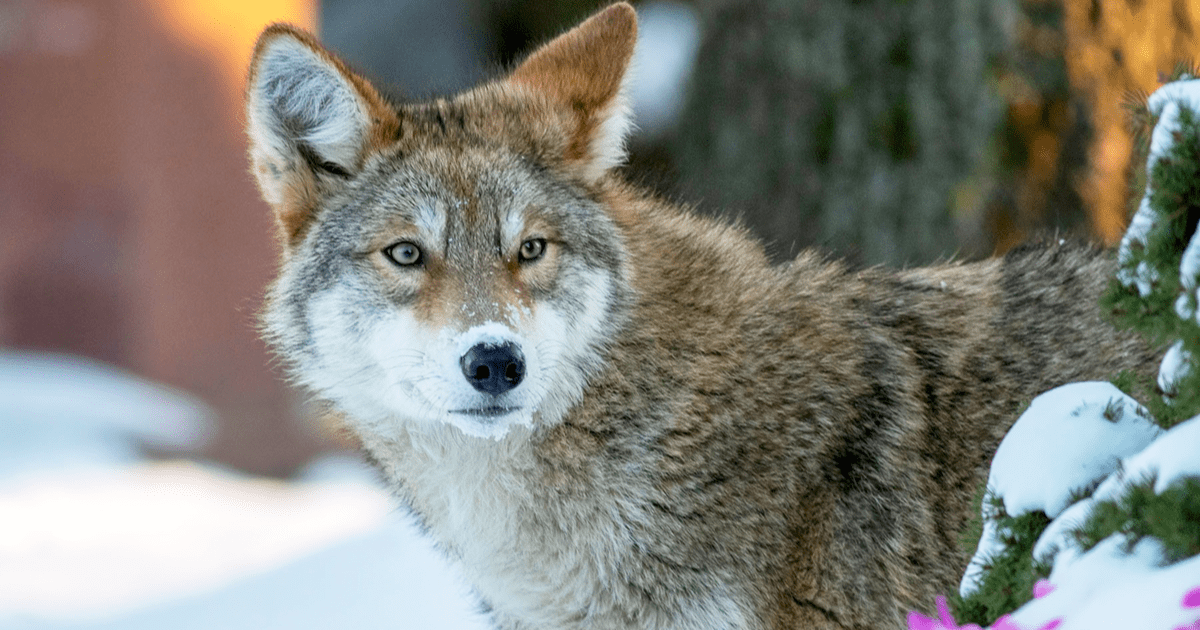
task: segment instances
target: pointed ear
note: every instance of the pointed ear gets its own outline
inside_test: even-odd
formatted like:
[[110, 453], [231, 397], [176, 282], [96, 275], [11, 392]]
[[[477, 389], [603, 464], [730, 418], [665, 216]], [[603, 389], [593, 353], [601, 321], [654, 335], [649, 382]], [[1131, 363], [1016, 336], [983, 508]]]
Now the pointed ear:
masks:
[[397, 127], [396, 113], [370, 85], [322, 47], [311, 34], [287, 24], [273, 24], [260, 35], [251, 63], [246, 98], [247, 129], [252, 170], [265, 200], [271, 204], [286, 242], [293, 245], [303, 234], [313, 218], [321, 197], [342, 186], [359, 172], [368, 153]]
[[574, 114], [575, 128], [567, 131], [571, 134], [566, 160], [580, 164], [585, 180], [596, 181], [609, 169], [621, 163], [625, 157], [625, 141], [632, 124], [625, 86], [637, 36], [636, 12], [629, 3], [620, 2], [604, 9], [568, 32], [545, 44], [517, 67], [507, 79], [509, 83], [532, 90]]

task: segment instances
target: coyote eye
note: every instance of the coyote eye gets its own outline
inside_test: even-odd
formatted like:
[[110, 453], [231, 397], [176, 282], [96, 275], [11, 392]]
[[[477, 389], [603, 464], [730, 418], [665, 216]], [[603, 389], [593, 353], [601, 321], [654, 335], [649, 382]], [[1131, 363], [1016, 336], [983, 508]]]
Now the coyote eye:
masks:
[[544, 254], [546, 245], [545, 239], [538, 238], [524, 241], [521, 246], [519, 253], [519, 260], [522, 262], [531, 262], [538, 259]]
[[384, 255], [388, 257], [394, 263], [401, 266], [411, 266], [416, 265], [422, 262], [422, 253], [418, 246], [410, 242], [401, 242], [392, 245], [383, 250]]

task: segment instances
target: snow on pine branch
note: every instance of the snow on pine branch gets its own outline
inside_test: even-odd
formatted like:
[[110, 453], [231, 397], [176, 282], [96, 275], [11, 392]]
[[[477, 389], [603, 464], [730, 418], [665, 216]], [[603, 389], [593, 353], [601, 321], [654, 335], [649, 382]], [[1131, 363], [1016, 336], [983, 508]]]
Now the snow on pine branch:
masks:
[[1148, 100], [1146, 112], [1158, 118], [1148, 146], [1146, 191], [1118, 251], [1117, 281], [1102, 303], [1120, 322], [1145, 334], [1152, 342], [1170, 346], [1160, 366], [1157, 382], [1143, 384], [1145, 407], [1109, 383], [1074, 383], [1037, 396], [1002, 442], [994, 458], [982, 507], [983, 533], [954, 602], [956, 615], [973, 623], [959, 626], [946, 599], [939, 598], [936, 618], [910, 612], [909, 630], [977, 629], [987, 624], [994, 630], [1095, 630], [1103, 628], [1158, 630], [1200, 630], [1200, 374], [1191, 366], [1200, 350], [1200, 238], [1195, 233], [1200, 217], [1200, 80], [1188, 76], [1160, 88]]
[[[1154, 188], [1155, 167], [1174, 147], [1181, 131], [1181, 117], [1187, 110], [1194, 114], [1200, 111], [1200, 78], [1170, 83], [1160, 88], [1148, 99], [1147, 106], [1150, 113], [1159, 117], [1152, 133], [1146, 167], [1148, 176], [1146, 191], [1119, 247], [1118, 260], [1121, 266], [1116, 277], [1127, 286], [1136, 286], [1142, 297], [1149, 295], [1153, 284], [1160, 279], [1157, 270], [1144, 260], [1132, 265], [1134, 248], [1147, 246], [1153, 228], [1162, 223], [1162, 213], [1151, 204]], [[1187, 248], [1180, 271], [1186, 285], [1195, 288], [1197, 274], [1200, 274], [1200, 244], [1194, 243]]]

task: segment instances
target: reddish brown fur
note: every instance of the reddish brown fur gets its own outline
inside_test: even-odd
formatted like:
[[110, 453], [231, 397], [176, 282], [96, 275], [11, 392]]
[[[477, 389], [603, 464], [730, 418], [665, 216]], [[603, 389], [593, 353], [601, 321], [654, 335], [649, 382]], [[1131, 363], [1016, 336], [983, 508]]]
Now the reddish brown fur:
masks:
[[510, 75], [509, 82], [528, 87], [535, 93], [567, 106], [577, 115], [577, 130], [564, 153], [567, 160], [576, 161], [587, 159], [600, 122], [598, 114], [611, 104], [619, 91], [637, 39], [636, 13], [630, 5], [621, 3], [599, 13], [556, 40], [556, 46], [539, 49]]
[[[718, 585], [730, 586], [753, 628], [900, 628], [909, 608], [924, 607], [955, 585], [967, 560], [956, 539], [972, 512], [971, 497], [985, 477], [988, 460], [1021, 404], [1046, 389], [1069, 381], [1106, 378], [1122, 369], [1153, 371], [1156, 352], [1103, 322], [1094, 303], [1114, 266], [1108, 256], [1091, 248], [1057, 244], [1019, 249], [1002, 259], [903, 271], [853, 270], [806, 253], [784, 267], [770, 266], [761, 246], [741, 228], [698, 217], [629, 186], [610, 173], [596, 180], [587, 176], [605, 117], [611, 116], [637, 33], [633, 8], [619, 3], [538, 51], [508, 77], [447, 100], [393, 108], [304, 33], [280, 24], [265, 31], [257, 50], [278, 35], [296, 36], [350, 76], [376, 120], [362, 162], [409, 159], [463, 199], [472, 199], [474, 181], [499, 151], [519, 155], [584, 192], [617, 226], [630, 298], [622, 329], [608, 346], [582, 400], [559, 421], [531, 433], [519, 463], [499, 461], [505, 449], [485, 441], [459, 443], [463, 453], [439, 451], [414, 439], [359, 433], [366, 451], [453, 555], [473, 541], [452, 538], [442, 494], [416, 481], [441, 467], [484, 462], [480, 475], [502, 475], [497, 491], [522, 497], [510, 518], [523, 525], [513, 560], [561, 576], [554, 562], [577, 551], [611, 570], [584, 611], [568, 610], [566, 627], [699, 627], [688, 611]], [[428, 321], [447, 320], [472, 290], [535, 309], [527, 288], [554, 283], [558, 251], [549, 251], [544, 266], [523, 269], [511, 257], [473, 276], [442, 266], [434, 252], [414, 307]], [[287, 253], [306, 235], [334, 190], [311, 173], [294, 173], [296, 194], [275, 207]], [[553, 224], [533, 209], [524, 235], [555, 239]], [[501, 602], [494, 602], [498, 624], [507, 629], [530, 628]], [[610, 526], [636, 543], [614, 551], [603, 536]], [[482, 209], [466, 204], [464, 222], [482, 222]], [[401, 225], [378, 242], [393, 242], [413, 226]]]

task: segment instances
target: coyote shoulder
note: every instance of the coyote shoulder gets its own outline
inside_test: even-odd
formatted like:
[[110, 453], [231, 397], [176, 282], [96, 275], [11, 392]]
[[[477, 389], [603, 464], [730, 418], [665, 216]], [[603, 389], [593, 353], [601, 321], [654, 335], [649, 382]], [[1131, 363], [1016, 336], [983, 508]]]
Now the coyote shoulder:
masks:
[[1121, 369], [1152, 370], [1153, 351], [1101, 321], [1094, 302], [1114, 267], [1109, 255], [1085, 246], [1053, 244], [1021, 248], [1000, 259], [901, 271], [852, 269], [807, 253], [780, 267], [769, 264], [761, 245], [740, 228], [692, 214], [625, 183], [615, 174], [630, 121], [622, 90], [637, 34], [634, 9], [618, 2], [539, 49], [507, 75], [451, 98], [393, 104], [300, 29], [275, 24], [260, 36], [248, 79], [247, 114], [252, 170], [277, 219], [283, 258], [263, 314], [265, 334], [298, 382], [335, 408], [396, 493], [472, 583], [498, 626], [505, 629], [630, 628], [663, 629], [902, 628], [906, 611], [953, 587], [967, 561], [956, 543], [989, 458], [1024, 400], [1063, 382], [1107, 377]]

